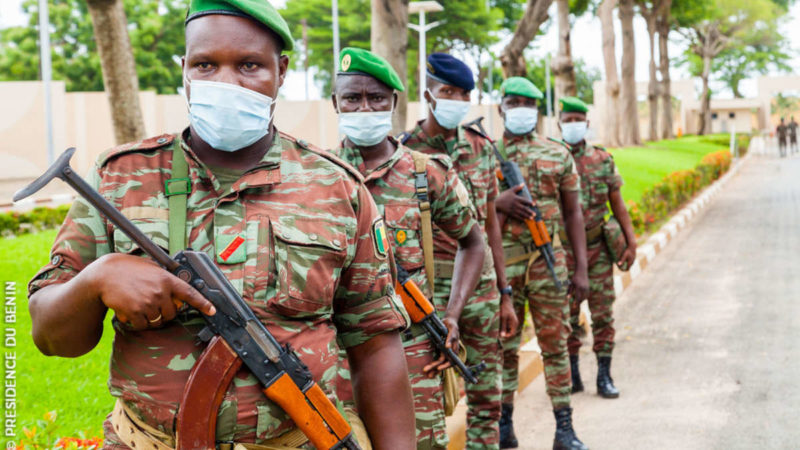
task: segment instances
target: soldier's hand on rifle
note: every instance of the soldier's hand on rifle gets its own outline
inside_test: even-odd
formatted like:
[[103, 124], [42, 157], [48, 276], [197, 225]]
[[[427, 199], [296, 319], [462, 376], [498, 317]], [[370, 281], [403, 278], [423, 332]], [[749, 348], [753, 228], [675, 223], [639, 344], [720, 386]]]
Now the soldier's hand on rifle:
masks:
[[518, 326], [520, 326], [516, 313], [513, 306], [513, 302], [510, 296], [504, 294], [501, 298], [500, 321], [500, 335], [501, 339], [505, 339], [509, 338], [515, 334]]
[[[459, 350], [459, 341], [460, 335], [457, 320], [451, 317], [445, 316], [442, 320], [448, 330], [448, 334], [446, 340], [446, 346], [458, 354]], [[441, 354], [438, 359], [427, 365], [423, 369], [423, 373], [429, 378], [433, 378], [452, 365], [446, 358], [444, 354]]]
[[136, 256], [117, 253], [113, 253], [104, 256], [87, 266], [86, 270], [91, 270], [91, 282], [103, 304], [114, 311], [117, 319], [135, 330], [140, 330], [158, 327], [171, 320], [176, 316], [179, 309], [184, 303], [194, 307], [206, 315], [212, 315], [216, 312], [213, 305], [191, 286], [149, 260]]
[[521, 221], [534, 219], [535, 215], [533, 209], [534, 204], [516, 194], [524, 188], [523, 183], [510, 189], [505, 190], [499, 195], [495, 201], [495, 205], [497, 210], [504, 215]]
[[588, 275], [584, 268], [584, 270], [577, 270], [570, 281], [568, 293], [574, 300], [581, 301], [588, 297], [589, 287]]

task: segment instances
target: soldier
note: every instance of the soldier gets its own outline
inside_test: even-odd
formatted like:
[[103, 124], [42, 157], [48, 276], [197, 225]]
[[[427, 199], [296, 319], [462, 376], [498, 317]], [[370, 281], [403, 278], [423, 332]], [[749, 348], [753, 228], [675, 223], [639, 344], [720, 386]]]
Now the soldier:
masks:
[[[507, 266], [506, 271], [515, 294], [514, 299], [515, 311], [520, 322], [524, 321], [525, 303], [529, 305], [543, 361], [547, 392], [550, 397], [557, 424], [553, 448], [561, 449], [585, 449], [572, 428], [570, 400], [571, 385], [567, 341], [570, 331], [568, 293], [566, 289], [558, 290], [542, 256], [532, 248], [532, 237], [524, 221], [534, 217], [533, 205], [516, 194], [522, 186], [501, 192], [496, 204], [503, 232], [503, 242]], [[532, 196], [541, 213], [552, 239], [556, 262], [555, 271], [558, 278], [563, 279], [567, 276], [566, 255], [558, 239], [559, 224], [564, 223], [571, 242], [581, 243], [581, 248], [575, 251], [576, 271], [572, 276], [569, 291], [576, 298], [584, 299], [588, 286], [584, 229], [579, 197], [579, 177], [572, 157], [564, 147], [547, 141], [535, 135], [535, 127], [538, 116], [537, 101], [543, 98], [542, 93], [526, 78], [512, 77], [504, 81], [501, 87], [502, 101], [499, 107], [505, 125], [502, 146], [508, 159], [519, 164]], [[504, 369], [503, 378], [503, 416], [501, 430], [503, 448], [516, 448], [518, 444], [514, 434], [512, 418], [514, 394], [518, 387], [518, 353], [522, 331], [518, 331], [514, 336], [503, 342]]]
[[[426, 256], [433, 258], [432, 236], [430, 223], [458, 243], [457, 258], [464, 263], [455, 267], [453, 284], [443, 321], [449, 329], [448, 346], [458, 348], [458, 319], [480, 276], [485, 252], [482, 233], [470, 211], [468, 195], [447, 157], [412, 152], [387, 135], [392, 127], [392, 113], [397, 102], [397, 91], [404, 91], [401, 80], [389, 63], [369, 51], [346, 47], [341, 53], [341, 62], [332, 97], [333, 104], [339, 115], [339, 131], [346, 137], [335, 153], [358, 169], [384, 218], [396, 264], [408, 271], [418, 286], [431, 298], [433, 289], [428, 280], [428, 271], [434, 267], [425, 267]], [[448, 442], [441, 377], [435, 373], [449, 365], [443, 358], [434, 361], [435, 349], [421, 325], [412, 325], [404, 334], [404, 346], [414, 398], [417, 433], [417, 449], [446, 449]], [[427, 197], [420, 200], [418, 189]]]
[[778, 139], [779, 147], [779, 152], [781, 157], [786, 157], [787, 138], [787, 134], [789, 130], [788, 126], [786, 125], [783, 116], [780, 119], [780, 124], [777, 126], [776, 131]]
[[[242, 0], [192, 0], [186, 20], [186, 53], [183, 63], [190, 126], [180, 134], [162, 136], [120, 146], [102, 155], [90, 173], [88, 181], [159, 245], [166, 247], [168, 240], [208, 253], [279, 342], [292, 345], [327, 395], [336, 401], [331, 384], [338, 358], [336, 340], [346, 349], [353, 370], [356, 399], [370, 437], [377, 447], [414, 448], [413, 406], [400, 334], [408, 320], [394, 292], [383, 223], [360, 175], [345, 163], [275, 130], [272, 120], [279, 88], [283, 82], [290, 59], [281, 52], [293, 48], [288, 26], [269, 2]], [[55, 241], [50, 260], [29, 284], [33, 337], [38, 348], [47, 355], [78, 356], [90, 351], [99, 341], [107, 311], [112, 309], [115, 337], [111, 356], [109, 387], [119, 413], [104, 423], [106, 449], [150, 448], [173, 448], [176, 412], [192, 365], [203, 349], [194, 342], [204, 322], [195, 310], [179, 310], [175, 302], [185, 302], [205, 314], [215, 314], [211, 304], [190, 286], [149, 261], [133, 243], [82, 200], [75, 201]], [[216, 440], [227, 447], [287, 448], [287, 438], [298, 438], [293, 421], [264, 395], [249, 370], [243, 368], [228, 389], [218, 414]], [[176, 194], [184, 206], [167, 208]], [[293, 447], [307, 448], [311, 445], [299, 439]], [[184, 186], [175, 193], [176, 181]]]
[[[636, 241], [632, 224], [620, 191], [623, 182], [611, 155], [602, 148], [587, 143], [584, 138], [589, 124], [587, 117], [588, 108], [579, 98], [565, 97], [560, 100], [562, 108], [559, 125], [563, 138], [575, 160], [581, 180], [583, 217], [586, 230], [586, 238], [589, 281], [589, 294], [587, 299], [592, 321], [593, 349], [598, 359], [597, 388], [598, 394], [605, 398], [616, 398], [620, 395], [610, 375], [611, 356], [614, 346], [614, 322], [612, 309], [615, 298], [613, 279], [613, 263], [627, 270], [636, 258]], [[580, 310], [580, 301], [572, 301], [570, 305], [570, 321], [573, 329], [568, 342], [572, 377], [572, 393], [580, 392], [584, 390], [579, 371], [579, 350], [581, 345], [578, 322]], [[605, 216], [608, 211], [607, 203], [611, 205], [613, 216], [621, 226], [627, 246], [617, 261], [612, 261], [608, 246], [604, 238]], [[567, 246], [568, 265], [571, 272], [575, 270], [575, 258], [571, 246]]]
[[[401, 139], [405, 146], [423, 153], [449, 156], [461, 182], [466, 186], [470, 204], [488, 243], [492, 255], [487, 255], [478, 287], [468, 301], [459, 321], [460, 336], [467, 351], [467, 364], [486, 362], [486, 369], [478, 376], [479, 382], [465, 386], [468, 407], [467, 418], [467, 448], [498, 449], [499, 439], [501, 355], [499, 338], [511, 335], [517, 326], [503, 267], [502, 244], [494, 207], [494, 200], [497, 194], [497, 182], [494, 174], [495, 160], [488, 142], [476, 132], [459, 126], [469, 109], [470, 93], [474, 87], [473, 73], [464, 63], [447, 54], [433, 53], [428, 59], [426, 99], [429, 103], [429, 115]], [[434, 295], [437, 308], [444, 312], [450, 297], [453, 281], [457, 242], [437, 228], [434, 232], [435, 240], [436, 273]]]
[[793, 116], [792, 116], [788, 125], [789, 136], [790, 148], [792, 154], [797, 153], [798, 149], [797, 134], [798, 124], [795, 120]]

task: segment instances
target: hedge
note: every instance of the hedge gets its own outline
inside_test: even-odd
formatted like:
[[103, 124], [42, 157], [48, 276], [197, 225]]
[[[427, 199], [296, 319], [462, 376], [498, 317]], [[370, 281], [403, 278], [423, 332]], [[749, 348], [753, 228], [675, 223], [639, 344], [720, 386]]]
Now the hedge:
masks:
[[61, 205], [53, 208], [49, 207], [37, 207], [30, 211], [22, 213], [18, 212], [13, 212], [0, 213], [0, 236], [5, 237], [34, 232], [46, 229], [57, 227], [62, 224], [69, 209], [70, 205]]
[[647, 231], [656, 224], [669, 217], [670, 214], [691, 199], [696, 193], [716, 180], [730, 168], [732, 157], [728, 149], [711, 153], [703, 157], [699, 164], [694, 169], [677, 171], [668, 175], [661, 181], [644, 192], [640, 202], [628, 201], [628, 207], [630, 216], [637, 235]]

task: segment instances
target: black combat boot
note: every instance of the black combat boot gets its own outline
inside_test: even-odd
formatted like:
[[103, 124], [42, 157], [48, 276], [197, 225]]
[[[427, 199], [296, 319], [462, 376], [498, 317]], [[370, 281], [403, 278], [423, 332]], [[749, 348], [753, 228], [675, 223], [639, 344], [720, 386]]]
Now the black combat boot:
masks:
[[579, 354], [569, 355], [571, 368], [572, 389], [572, 393], [584, 392], [584, 386], [582, 382], [579, 370]]
[[577, 437], [572, 425], [572, 420], [571, 416], [572, 410], [571, 406], [554, 410], [557, 427], [553, 446], [553, 450], [588, 450], [588, 447], [583, 444]]
[[502, 403], [501, 417], [499, 422], [500, 444], [500, 449], [518, 448], [518, 441], [515, 435], [512, 418], [513, 412], [513, 403]]
[[598, 356], [597, 393], [604, 398], [619, 398], [619, 391], [614, 385], [610, 374], [611, 356]]

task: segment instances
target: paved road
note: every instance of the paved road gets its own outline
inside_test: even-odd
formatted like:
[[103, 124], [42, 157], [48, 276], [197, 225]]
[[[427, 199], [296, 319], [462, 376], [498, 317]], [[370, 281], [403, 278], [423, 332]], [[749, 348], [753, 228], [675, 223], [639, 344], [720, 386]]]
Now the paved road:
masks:
[[[782, 160], [768, 156], [753, 156], [689, 228], [682, 232], [619, 299], [617, 309], [618, 344], [611, 371], [622, 394], [618, 400], [605, 400], [597, 396], [594, 384], [597, 363], [585, 344], [581, 355], [583, 379], [588, 391], [573, 397], [575, 427], [579, 436], [591, 449], [729, 449], [800, 448], [800, 156]], [[514, 418], [522, 449], [551, 449], [555, 425], [541, 376], [518, 399]]]

